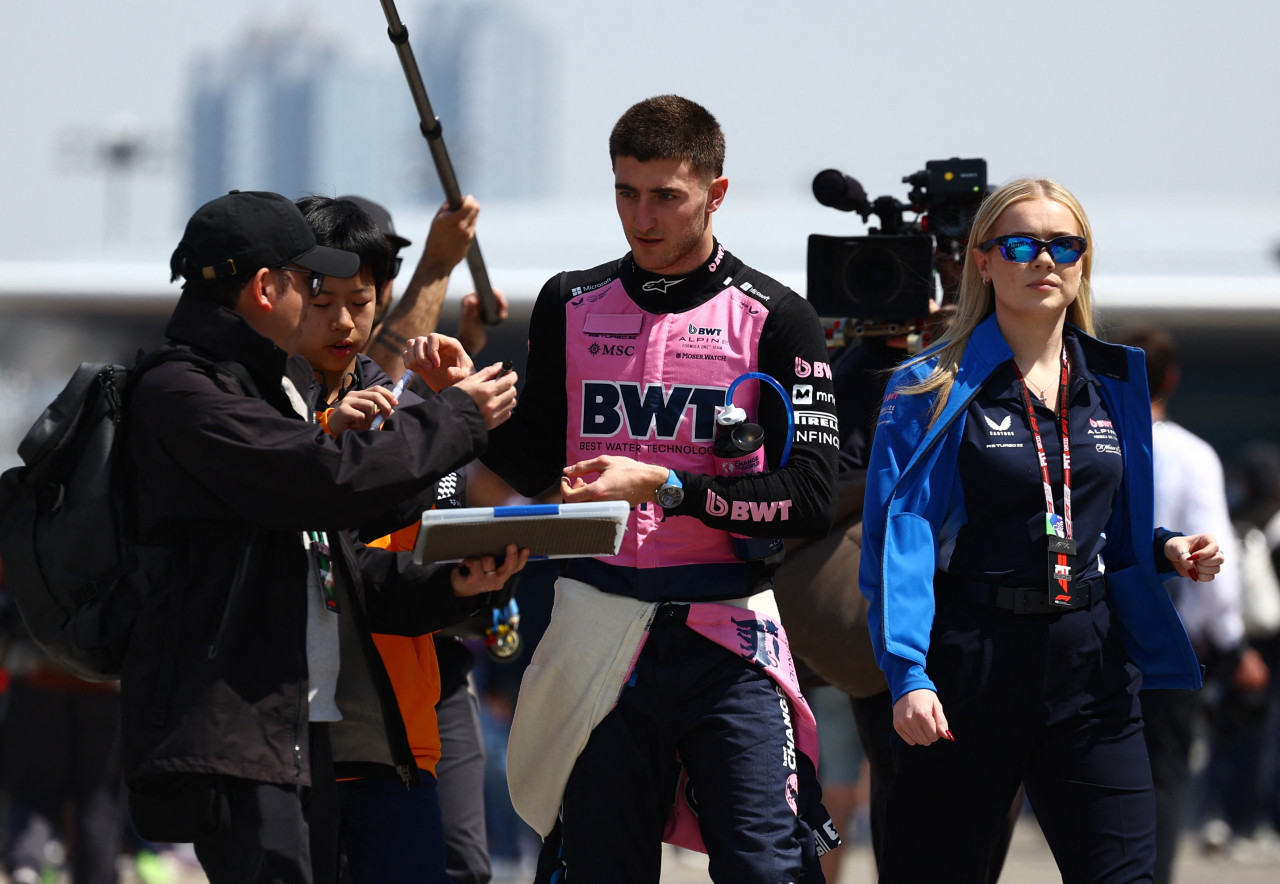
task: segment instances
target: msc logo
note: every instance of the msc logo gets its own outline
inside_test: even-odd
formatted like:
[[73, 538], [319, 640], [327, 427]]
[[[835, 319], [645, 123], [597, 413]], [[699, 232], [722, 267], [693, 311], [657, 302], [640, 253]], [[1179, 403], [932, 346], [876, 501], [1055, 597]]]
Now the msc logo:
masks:
[[[692, 412], [692, 440], [709, 441], [713, 438], [715, 409], [725, 404], [725, 388], [673, 385], [666, 391], [660, 383], [643, 387], [635, 383], [603, 381], [583, 381], [581, 433], [584, 437], [610, 437], [623, 432], [632, 439], [675, 439], [687, 412]], [[622, 350], [624, 345], [616, 345], [616, 349]]]
[[718, 337], [722, 335], [722, 328], [700, 327], [690, 324], [688, 324], [688, 334], [695, 336]]
[[807, 378], [811, 376], [815, 378], [826, 378], [830, 379], [833, 377], [829, 364], [819, 361], [811, 363], [799, 357], [796, 357], [794, 371], [797, 378]]
[[609, 344], [601, 344], [594, 342], [587, 349], [592, 356], [616, 356], [631, 357], [635, 355], [635, 345]]

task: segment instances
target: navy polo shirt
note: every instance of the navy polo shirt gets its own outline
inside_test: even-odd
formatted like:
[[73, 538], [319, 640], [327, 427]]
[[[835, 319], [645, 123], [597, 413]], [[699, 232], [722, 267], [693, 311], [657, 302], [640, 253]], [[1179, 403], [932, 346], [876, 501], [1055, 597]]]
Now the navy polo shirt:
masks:
[[[1020, 385], [1012, 359], [993, 371], [969, 406], [957, 464], [967, 521], [957, 532], [946, 570], [960, 577], [1008, 586], [1048, 588], [1044, 486]], [[1072, 329], [1063, 332], [1072, 371], [1067, 392], [1072, 465], [1072, 537], [1077, 541], [1077, 580], [1099, 574], [1098, 558], [1106, 544], [1103, 535], [1123, 474], [1121, 442], [1113, 426], [1094, 376], [1090, 373]], [[1063, 515], [1062, 450], [1058, 416], [1031, 397], [1046, 454], [1057, 514]]]

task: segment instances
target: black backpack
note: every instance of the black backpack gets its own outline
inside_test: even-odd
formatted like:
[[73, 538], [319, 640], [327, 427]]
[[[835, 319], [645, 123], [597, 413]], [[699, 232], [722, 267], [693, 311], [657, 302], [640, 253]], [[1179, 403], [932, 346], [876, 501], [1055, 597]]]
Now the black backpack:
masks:
[[231, 375], [257, 394], [243, 367], [233, 363], [214, 363], [182, 347], [166, 346], [140, 358], [132, 368], [116, 363], [83, 363], [18, 445], [18, 453], [24, 464], [0, 474], [0, 557], [6, 583], [32, 639], [55, 663], [88, 680], [118, 679], [135, 616], [149, 587], [144, 559], [164, 554], [160, 547], [141, 547], [135, 542], [133, 493], [123, 441], [128, 396], [141, 373], [159, 363], [179, 359]]

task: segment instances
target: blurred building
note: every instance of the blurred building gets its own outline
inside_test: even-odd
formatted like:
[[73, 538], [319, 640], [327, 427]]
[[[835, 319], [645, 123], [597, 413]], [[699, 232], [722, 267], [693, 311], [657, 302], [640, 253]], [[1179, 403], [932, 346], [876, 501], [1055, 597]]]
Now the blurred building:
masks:
[[[193, 66], [189, 88], [190, 133], [189, 201], [191, 209], [232, 188], [272, 190], [290, 196], [360, 192], [395, 206], [438, 202], [442, 193], [405, 77], [384, 31], [371, 33], [368, 40], [382, 40], [385, 60], [356, 60], [342, 38], [294, 29], [254, 31], [218, 55], [203, 57]], [[432, 106], [444, 128], [444, 140], [463, 190], [487, 200], [534, 196], [550, 190], [549, 45], [523, 13], [501, 0], [429, 4], [418, 13], [401, 10]]]

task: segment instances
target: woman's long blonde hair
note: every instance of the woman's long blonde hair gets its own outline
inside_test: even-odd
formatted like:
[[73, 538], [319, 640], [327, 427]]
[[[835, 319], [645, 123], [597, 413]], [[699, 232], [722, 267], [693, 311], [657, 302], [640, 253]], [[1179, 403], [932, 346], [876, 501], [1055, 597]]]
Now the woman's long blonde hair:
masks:
[[1059, 183], [1048, 179], [1021, 178], [1008, 182], [986, 197], [979, 207], [972, 225], [957, 301], [957, 310], [946, 331], [938, 342], [939, 346], [907, 364], [937, 357], [937, 364], [925, 380], [898, 391], [905, 394], [917, 394], [937, 391], [937, 398], [930, 414], [930, 423], [937, 419], [947, 401], [971, 333], [995, 310], [992, 284], [984, 283], [971, 251], [990, 238], [1002, 213], [1013, 204], [1030, 199], [1046, 198], [1066, 206], [1075, 217], [1089, 246], [1081, 259], [1081, 279], [1078, 295], [1067, 311], [1066, 320], [1090, 335], [1094, 335], [1094, 327], [1090, 278], [1094, 250], [1090, 225], [1082, 207], [1073, 194]]

